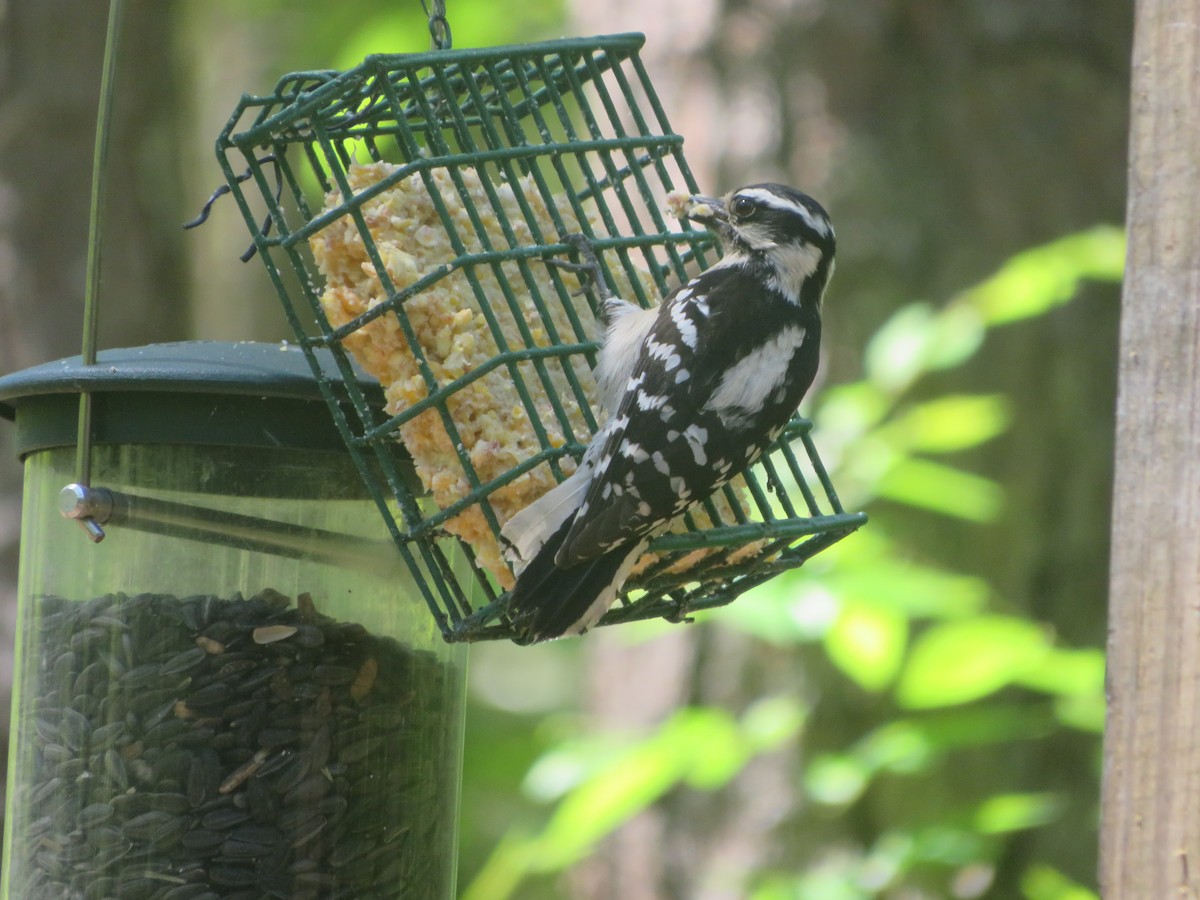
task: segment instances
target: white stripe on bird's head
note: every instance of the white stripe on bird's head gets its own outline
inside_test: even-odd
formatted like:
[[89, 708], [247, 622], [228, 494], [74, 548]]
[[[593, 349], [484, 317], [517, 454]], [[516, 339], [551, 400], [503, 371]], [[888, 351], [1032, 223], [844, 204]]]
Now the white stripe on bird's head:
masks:
[[727, 206], [737, 197], [745, 197], [766, 207], [787, 212], [797, 216], [814, 232], [824, 236], [830, 235], [832, 230], [828, 218], [815, 212], [804, 204], [792, 198], [765, 187], [754, 186], [736, 190], [729, 195]]

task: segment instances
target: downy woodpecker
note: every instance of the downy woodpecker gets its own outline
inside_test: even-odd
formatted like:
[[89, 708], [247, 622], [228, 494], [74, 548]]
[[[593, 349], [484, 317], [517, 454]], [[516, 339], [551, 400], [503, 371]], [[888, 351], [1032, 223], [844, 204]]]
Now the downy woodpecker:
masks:
[[527, 643], [585, 632], [611, 606], [632, 568], [651, 540], [683, 513], [751, 465], [776, 441], [814, 379], [818, 366], [822, 297], [834, 266], [835, 236], [825, 209], [803, 192], [770, 182], [739, 188], [720, 199], [692, 195], [680, 212], [716, 231], [724, 252], [719, 262], [671, 292], [657, 308], [646, 310], [614, 297], [605, 302], [608, 324], [596, 371], [609, 415], [571, 477], [512, 518], [501, 531], [517, 579], [506, 610]]

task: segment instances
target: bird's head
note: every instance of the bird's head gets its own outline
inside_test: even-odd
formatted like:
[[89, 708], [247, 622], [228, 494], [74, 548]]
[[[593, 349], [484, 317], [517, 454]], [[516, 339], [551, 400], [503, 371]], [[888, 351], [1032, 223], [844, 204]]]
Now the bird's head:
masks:
[[832, 272], [836, 245], [835, 235], [827, 213], [817, 201], [797, 189], [775, 183], [762, 183], [739, 188], [718, 199], [699, 195], [690, 196], [683, 208], [684, 216], [716, 230], [725, 251], [719, 266], [762, 266], [775, 287], [793, 303], [808, 302], [819, 303]]

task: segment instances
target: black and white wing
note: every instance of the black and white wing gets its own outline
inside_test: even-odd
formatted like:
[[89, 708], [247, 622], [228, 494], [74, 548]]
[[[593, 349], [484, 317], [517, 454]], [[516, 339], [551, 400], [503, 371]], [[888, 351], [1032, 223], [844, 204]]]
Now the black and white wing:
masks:
[[603, 448], [593, 460], [588, 489], [556, 558], [559, 565], [572, 566], [657, 532], [754, 461], [779, 434], [815, 375], [820, 334], [820, 318], [799, 307], [762, 297], [757, 283], [739, 267], [714, 267], [683, 286], [665, 300], [645, 340], [616, 412], [599, 436]]

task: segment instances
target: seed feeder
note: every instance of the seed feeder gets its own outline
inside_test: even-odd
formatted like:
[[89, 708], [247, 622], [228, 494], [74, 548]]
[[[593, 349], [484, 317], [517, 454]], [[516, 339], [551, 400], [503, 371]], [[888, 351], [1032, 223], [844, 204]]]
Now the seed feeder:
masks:
[[[420, 605], [395, 603], [395, 590], [413, 590], [298, 350], [273, 345], [201, 343], [101, 352], [93, 366], [76, 357], [0, 378], [0, 415], [13, 419], [25, 470], [17, 657], [4, 866], [9, 897], [150, 896], [162, 885], [204, 884], [218, 896], [251, 889], [255, 896], [325, 896], [415, 883], [427, 897], [452, 894], [464, 660], [445, 644]], [[91, 485], [75, 484], [79, 391], [92, 394]], [[88, 521], [94, 544], [63, 514]]]
[[[410, 575], [448, 642], [518, 637], [505, 614], [505, 589], [513, 583], [498, 542], [503, 521], [572, 472], [600, 419], [592, 368], [597, 350], [599, 289], [559, 261], [580, 261], [581, 249], [591, 249], [606, 284], [627, 300], [654, 306], [672, 285], [717, 259], [710, 234], [672, 221], [661, 211], [669, 191], [699, 192], [682, 153], [683, 138], [671, 130], [638, 54], [644, 36], [626, 34], [493, 48], [372, 56], [351, 71], [288, 74], [269, 95], [244, 97], [216, 142], [219, 163], [329, 408]], [[654, 542], [601, 625], [657, 617], [675, 620], [728, 603], [744, 591], [802, 562], [860, 526], [866, 517], [844, 512], [810, 438], [810, 423], [797, 418], [768, 457]], [[337, 402], [332, 386], [346, 379], [356, 361], [382, 382], [386, 396], [382, 411], [350, 388], [348, 406]]]
[[[18, 624], [3, 872], [5, 897], [453, 897], [458, 787], [461, 766], [465, 647], [448, 645], [420, 602], [403, 602], [419, 593], [328, 410], [327, 401], [354, 405], [343, 414], [384, 406], [378, 382], [351, 368], [318, 384], [303, 351], [287, 344], [186, 343], [97, 352], [94, 341], [101, 225], [94, 205], [83, 355], [0, 377], [0, 417], [12, 421], [24, 470]], [[100, 179], [111, 94], [118, 2], [111, 13], [96, 176]]]

